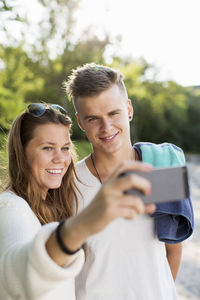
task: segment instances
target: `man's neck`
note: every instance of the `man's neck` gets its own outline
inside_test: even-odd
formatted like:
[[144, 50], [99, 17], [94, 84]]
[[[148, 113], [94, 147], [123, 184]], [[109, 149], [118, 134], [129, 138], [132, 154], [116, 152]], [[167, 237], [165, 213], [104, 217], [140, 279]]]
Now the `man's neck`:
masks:
[[99, 181], [103, 182], [107, 179], [116, 168], [125, 160], [134, 160], [135, 158], [135, 151], [131, 145], [128, 146], [130, 147], [128, 147], [122, 151], [117, 151], [113, 153], [105, 153], [94, 149], [92, 156], [93, 160], [93, 162], [90, 155], [86, 160], [86, 162], [87, 166], [92, 174], [96, 177], [102, 179]]

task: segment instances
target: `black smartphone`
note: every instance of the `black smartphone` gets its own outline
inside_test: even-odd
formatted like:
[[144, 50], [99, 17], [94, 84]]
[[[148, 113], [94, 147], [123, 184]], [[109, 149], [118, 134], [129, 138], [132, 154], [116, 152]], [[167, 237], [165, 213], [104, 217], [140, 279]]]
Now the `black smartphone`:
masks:
[[135, 189], [131, 189], [123, 192], [126, 194], [136, 195], [140, 196], [145, 204], [150, 203], [156, 203], [176, 201], [184, 199], [189, 197], [189, 187], [187, 167], [185, 165], [180, 167], [158, 168], [153, 169], [151, 172], [146, 173], [146, 172], [128, 171], [119, 175], [121, 176], [125, 176], [131, 173], [136, 174], [143, 177], [147, 179], [151, 182], [152, 191], [151, 195], [146, 196], [139, 190]]

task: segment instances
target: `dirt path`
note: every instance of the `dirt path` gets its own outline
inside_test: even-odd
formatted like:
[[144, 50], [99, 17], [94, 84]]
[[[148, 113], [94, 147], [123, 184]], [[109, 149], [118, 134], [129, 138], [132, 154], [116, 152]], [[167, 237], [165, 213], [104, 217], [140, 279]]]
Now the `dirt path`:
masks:
[[183, 243], [183, 257], [176, 284], [179, 297], [179, 300], [200, 300], [200, 163], [188, 163], [189, 175], [190, 181], [190, 185], [192, 200], [194, 209], [195, 225], [193, 237]]

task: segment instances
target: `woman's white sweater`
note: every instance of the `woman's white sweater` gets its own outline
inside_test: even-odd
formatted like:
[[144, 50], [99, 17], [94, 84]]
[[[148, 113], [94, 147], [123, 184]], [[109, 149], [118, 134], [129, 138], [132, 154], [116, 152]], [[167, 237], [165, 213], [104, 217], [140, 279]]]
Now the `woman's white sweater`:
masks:
[[84, 263], [84, 253], [82, 249], [74, 255], [72, 255], [68, 264], [63, 267], [58, 266], [49, 256], [46, 250], [45, 243], [58, 224], [59, 223], [52, 223], [42, 226], [26, 201], [9, 191], [5, 191], [0, 196], [0, 300], [9, 300], [13, 299], [20, 300], [75, 300], [74, 281], [75, 277], [80, 271]]

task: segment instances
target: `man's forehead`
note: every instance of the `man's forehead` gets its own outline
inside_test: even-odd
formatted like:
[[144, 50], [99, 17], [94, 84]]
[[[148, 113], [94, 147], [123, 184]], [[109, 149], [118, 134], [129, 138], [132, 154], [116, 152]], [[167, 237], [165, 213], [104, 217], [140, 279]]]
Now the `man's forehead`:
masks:
[[88, 112], [95, 113], [104, 111], [108, 112], [113, 111], [118, 109], [122, 109], [123, 106], [129, 102], [127, 101], [117, 99], [113, 101], [114, 100], [109, 99], [103, 100], [98, 100], [92, 101], [94, 100], [87, 98], [89, 99], [84, 99], [79, 102], [77, 108], [78, 112]]
[[93, 114], [104, 112], [106, 112], [108, 113], [115, 110], [121, 109], [126, 105], [128, 104], [128, 99], [127, 99], [124, 97], [117, 97], [111, 96], [113, 97], [106, 96], [108, 97], [90, 97], [79, 99], [79, 101], [76, 106], [77, 112], [80, 113], [84, 113], [89, 112]]
[[119, 88], [119, 86], [115, 84], [113, 85], [107, 89], [99, 93], [86, 96], [79, 96], [76, 100], [76, 107], [80, 105], [81, 106], [85, 106], [90, 105], [94, 101], [96, 106], [98, 102], [106, 101], [106, 103], [115, 102], [120, 99], [121, 100], [126, 102], [128, 99], [127, 94]]

